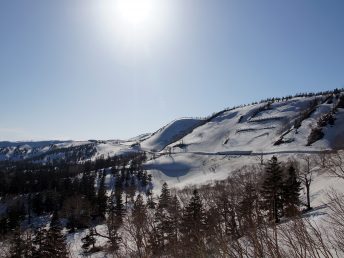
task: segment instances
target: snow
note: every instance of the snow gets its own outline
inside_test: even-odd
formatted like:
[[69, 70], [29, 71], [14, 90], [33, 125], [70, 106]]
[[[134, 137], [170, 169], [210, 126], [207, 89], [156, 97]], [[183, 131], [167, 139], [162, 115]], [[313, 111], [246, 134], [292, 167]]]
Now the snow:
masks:
[[141, 143], [141, 148], [149, 150], [160, 151], [170, 144], [178, 140], [184, 136], [189, 133], [195, 128], [201, 124], [204, 120], [200, 119], [188, 118], [181, 118], [183, 119], [176, 120], [167, 125], [159, 130]]
[[133, 142], [142, 141], [146, 139], [150, 136], [152, 135], [149, 133], [144, 133], [146, 134], [142, 134], [135, 137], [133, 137], [127, 140], [127, 142]]
[[204, 184], [216, 180], [226, 179], [230, 174], [240, 168], [245, 164], [258, 164], [258, 159], [254, 156], [230, 155], [214, 155], [190, 153], [179, 153], [177, 154], [160, 156], [159, 158], [149, 161], [145, 165], [145, 167], [153, 177], [154, 186], [152, 191], [158, 194], [163, 183], [166, 182], [172, 187], [178, 188], [182, 188], [189, 185], [193, 185]]
[[[325, 138], [307, 147], [307, 139], [313, 128], [317, 126], [317, 121], [322, 115], [331, 111], [333, 104], [319, 104], [311, 115], [302, 122], [301, 126], [297, 129], [293, 127], [294, 122], [309, 106], [314, 101], [315, 97], [299, 97], [288, 100], [271, 103], [263, 103], [245, 106], [220, 112], [211, 119], [183, 118], [175, 120], [152, 134], [143, 134], [125, 141], [118, 140], [96, 141], [72, 141], [58, 142], [54, 141], [38, 142], [0, 142], [0, 160], [30, 158], [44, 154], [48, 156], [51, 150], [55, 150], [52, 158], [61, 156], [57, 150], [86, 145], [94, 145], [96, 151], [90, 159], [124, 154], [142, 150], [150, 153], [171, 152], [172, 156], [178, 153], [197, 153], [212, 154], [238, 152], [281, 152], [316, 151], [334, 148], [342, 148], [344, 144], [344, 114], [342, 108], [337, 112], [335, 126], [327, 126], [323, 129]], [[283, 143], [279, 145], [274, 144], [283, 136]], [[320, 99], [325, 100], [326, 95]]]
[[[240, 107], [220, 113], [209, 121], [204, 119], [186, 118], [175, 120], [152, 134], [145, 134], [123, 141], [118, 140], [100, 141], [72, 141], [60, 142], [52, 141], [32, 143], [28, 142], [14, 143], [0, 142], [0, 159], [30, 157], [47, 153], [51, 150], [94, 144], [96, 151], [91, 159], [124, 154], [143, 150], [149, 152], [152, 158], [143, 165], [153, 177], [153, 194], [159, 194], [162, 184], [166, 181], [170, 187], [181, 188], [191, 185], [199, 185], [227, 178], [230, 174], [246, 166], [248, 170], [252, 164], [259, 168], [261, 154], [265, 162], [275, 154], [281, 162], [295, 159], [302, 162], [302, 157], [307, 154], [315, 157], [318, 152], [328, 149], [344, 149], [344, 109], [339, 109], [335, 115], [336, 119], [334, 126], [328, 125], [323, 128], [324, 138], [316, 142], [310, 146], [306, 146], [308, 137], [320, 117], [332, 110], [333, 104], [320, 103], [311, 115], [303, 121], [300, 127], [296, 129], [293, 122], [308, 108], [314, 97], [301, 97], [270, 104], [264, 103]], [[311, 187], [311, 204], [315, 209], [309, 216], [323, 223], [320, 219], [326, 212], [327, 192], [333, 188], [341, 192], [344, 191], [342, 187], [344, 181], [330, 176], [324, 169], [315, 167], [314, 177]], [[68, 235], [68, 240], [75, 257], [81, 256], [81, 238], [86, 234], [85, 230]], [[284, 144], [273, 145], [283, 135]], [[108, 174], [106, 180], [106, 185], [113, 185], [111, 178]], [[105, 257], [105, 253], [101, 252], [91, 257]], [[104, 244], [104, 239], [98, 238], [99, 244]], [[102, 232], [104, 226], [100, 225], [97, 231]]]
[[313, 146], [320, 148], [340, 149], [344, 149], [344, 109], [339, 109], [337, 113], [336, 114], [336, 118], [335, 123], [333, 126], [329, 125], [323, 130], [325, 134], [324, 138], [313, 144]]
[[[4, 160], [9, 159], [16, 160], [33, 158], [38, 157], [44, 155], [44, 157], [40, 160], [45, 161], [49, 158], [50, 160], [55, 159], [64, 158], [64, 151], [70, 148], [86, 146], [95, 146], [96, 152], [91, 158], [93, 160], [102, 156], [106, 158], [109, 156], [120, 155], [132, 152], [138, 151], [138, 149], [131, 147], [132, 143], [110, 140], [108, 141], [76, 141], [56, 142], [50, 141], [46, 142], [20, 143], [1, 142], [0, 153], [0, 160]], [[85, 157], [86, 160], [90, 157]]]
[[97, 145], [96, 147], [97, 151], [96, 156], [95, 154], [94, 159], [101, 156], [105, 157], [110, 156], [121, 155], [133, 152], [137, 152], [138, 150], [135, 148], [127, 146], [128, 145], [114, 143], [112, 142], [105, 142], [107, 143], [102, 143]]
[[271, 147], [276, 137], [276, 131], [281, 125], [281, 119], [270, 119], [273, 118], [293, 117], [300, 111], [301, 107], [311, 100], [304, 100], [284, 102], [284, 107], [280, 102], [275, 108], [273, 103], [271, 109], [263, 111], [253, 118], [251, 116], [258, 109], [263, 106], [262, 104], [243, 107], [226, 112], [213, 120], [197, 128], [190, 134], [183, 138], [183, 142], [186, 146], [187, 151], [217, 152], [231, 150], [231, 149], [247, 151], [255, 151]]
[[41, 147], [43, 146], [55, 144], [62, 143], [62, 141], [41, 141], [33, 142], [35, 141], [29, 142], [17, 142], [1, 141], [0, 144], [0, 148], [7, 147], [16, 147], [24, 145], [30, 146], [32, 148], [37, 147]]
[[[72, 258], [81, 257], [85, 257], [84, 253], [83, 255], [82, 243], [81, 239], [86, 236], [87, 232], [88, 234], [88, 229], [84, 229], [86, 230], [79, 230], [74, 233], [71, 233], [67, 235], [67, 241], [69, 245], [69, 249]], [[112, 256], [106, 254], [104, 251], [100, 251], [92, 254], [87, 255], [87, 257], [98, 258], [110, 257]], [[100, 237], [95, 237], [96, 239], [96, 246], [106, 246], [107, 239]], [[106, 234], [106, 226], [104, 225], [98, 225], [94, 228], [98, 231], [97, 232]]]

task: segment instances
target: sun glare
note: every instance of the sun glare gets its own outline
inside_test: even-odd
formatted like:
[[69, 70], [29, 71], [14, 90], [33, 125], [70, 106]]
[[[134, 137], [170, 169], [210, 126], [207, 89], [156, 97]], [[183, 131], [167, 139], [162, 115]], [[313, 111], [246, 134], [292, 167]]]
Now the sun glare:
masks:
[[95, 30], [100, 41], [108, 50], [115, 52], [117, 56], [122, 56], [127, 59], [131, 56], [137, 58], [141, 55], [146, 55], [148, 51], [154, 48], [151, 46], [163, 45], [164, 35], [167, 31], [171, 32], [169, 25], [171, 11], [171, 7], [168, 1], [162, 0], [98, 0], [94, 2], [92, 10], [94, 14], [94, 20]]
[[153, 1], [151, 0], [118, 0], [115, 7], [120, 17], [119, 18], [124, 22], [130, 23], [133, 25], [138, 26], [141, 24], [149, 21], [149, 19], [152, 19], [154, 14], [154, 8]]

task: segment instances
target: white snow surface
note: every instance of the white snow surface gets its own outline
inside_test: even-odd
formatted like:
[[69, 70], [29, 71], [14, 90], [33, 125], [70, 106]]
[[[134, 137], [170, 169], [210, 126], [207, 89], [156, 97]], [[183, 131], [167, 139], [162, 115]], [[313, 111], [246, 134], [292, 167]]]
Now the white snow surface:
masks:
[[183, 119], [176, 120], [170, 123], [153, 134], [148, 138], [141, 143], [141, 147], [144, 149], [153, 151], [160, 151], [170, 144], [178, 140], [190, 132], [204, 121], [203, 119], [187, 118], [181, 118]]
[[[166, 181], [171, 188], [182, 188], [189, 185], [199, 185], [227, 178], [232, 173], [245, 166], [255, 165], [259, 166], [261, 153], [265, 162], [275, 154], [281, 162], [290, 159], [302, 160], [305, 155], [311, 155], [315, 158], [317, 152], [330, 149], [344, 149], [344, 109], [338, 109], [335, 115], [335, 122], [333, 126], [328, 125], [323, 128], [324, 137], [310, 146], [306, 146], [308, 137], [322, 115], [331, 111], [333, 104], [328, 104], [324, 101], [304, 120], [298, 129], [294, 128], [294, 122], [302, 112], [308, 108], [314, 97], [302, 97], [274, 103], [270, 105], [266, 103], [244, 106], [221, 113], [210, 120], [185, 118], [173, 121], [153, 134], [146, 134], [124, 141], [78, 141], [31, 143], [16, 143], [0, 142], [0, 160], [8, 158], [23, 158], [46, 153], [54, 150], [94, 144], [96, 151], [92, 159], [144, 150], [150, 153], [149, 159], [144, 165], [153, 178], [153, 191], [155, 195], [159, 194], [162, 184]], [[325, 214], [326, 192], [332, 188], [344, 193], [342, 185], [344, 181], [331, 177], [321, 169], [313, 168], [316, 170], [311, 188], [311, 200], [314, 210], [313, 217], [317, 219]], [[81, 257], [80, 241], [85, 232], [79, 232], [69, 236], [68, 241], [76, 257]], [[283, 136], [284, 143], [277, 145], [273, 144]], [[91, 257], [106, 257], [103, 252], [94, 255]], [[107, 178], [107, 184], [114, 184]], [[99, 226], [100, 231], [105, 229]], [[327, 96], [323, 96], [323, 100], [325, 100]]]
[[[335, 116], [335, 125], [323, 127], [324, 137], [310, 146], [306, 146], [308, 137], [322, 115], [330, 112], [334, 104], [326, 104], [326, 100], [329, 96], [320, 97], [301, 97], [273, 103], [269, 105], [268, 102], [235, 108], [215, 115], [212, 119], [186, 118], [177, 119], [152, 134], [144, 134], [125, 141], [117, 140], [97, 141], [93, 140], [85, 141], [65, 141], [27, 142], [0, 142], [0, 160], [11, 159], [17, 160], [30, 158], [42, 155], [53, 157], [64, 156], [57, 150], [87, 146], [94, 146], [95, 150], [92, 157], [85, 157], [85, 159], [94, 159], [101, 156], [108, 156], [119, 155], [134, 151], [161, 152], [182, 153], [200, 153], [207, 154], [226, 153], [230, 154], [243, 152], [281, 152], [316, 151], [335, 148], [339, 149], [344, 148], [344, 110], [339, 108]], [[301, 126], [297, 129], [293, 127], [295, 120], [300, 117], [300, 113], [306, 110], [315, 98], [321, 99], [320, 103], [307, 119], [302, 121]], [[278, 146], [274, 144], [282, 137], [284, 142]], [[333, 96], [334, 102], [337, 100]]]
[[[235, 109], [227, 112], [215, 118], [209, 122], [197, 128], [191, 133], [185, 136], [182, 140], [185, 145], [185, 149], [179, 151], [196, 152], [204, 152], [211, 153], [231, 151], [253, 151], [258, 152], [294, 150], [312, 150], [319, 149], [319, 147], [326, 148], [331, 146], [305, 146], [312, 126], [315, 126], [317, 118], [322, 114], [329, 111], [331, 108], [325, 105], [320, 105], [310, 118], [303, 121], [302, 125], [297, 134], [290, 143], [274, 146], [274, 144], [286, 130], [292, 128], [292, 122], [298, 117], [300, 113], [306, 109], [314, 98], [298, 98], [290, 100], [271, 104], [270, 108], [260, 112], [252, 118], [252, 114], [260, 107], [264, 104], [252, 105]], [[175, 145], [171, 144], [172, 148]]]

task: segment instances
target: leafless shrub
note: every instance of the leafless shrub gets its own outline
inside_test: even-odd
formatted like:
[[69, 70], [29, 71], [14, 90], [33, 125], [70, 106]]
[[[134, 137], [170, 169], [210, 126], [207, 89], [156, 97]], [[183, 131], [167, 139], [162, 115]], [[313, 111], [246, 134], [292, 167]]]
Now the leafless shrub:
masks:
[[327, 154], [323, 163], [330, 175], [344, 179], [344, 152], [342, 151], [338, 151], [336, 152]]
[[336, 249], [337, 249], [344, 254], [344, 194], [340, 193], [332, 189], [332, 190], [327, 193], [329, 205], [328, 206], [330, 211], [328, 215], [328, 222], [331, 227], [333, 234], [331, 237], [331, 239], [334, 244]]
[[281, 226], [280, 235], [283, 245], [288, 257], [303, 258], [311, 257], [318, 258], [331, 258], [335, 257], [331, 251], [331, 246], [327, 240], [327, 234], [313, 221], [308, 218], [303, 218], [299, 217]]

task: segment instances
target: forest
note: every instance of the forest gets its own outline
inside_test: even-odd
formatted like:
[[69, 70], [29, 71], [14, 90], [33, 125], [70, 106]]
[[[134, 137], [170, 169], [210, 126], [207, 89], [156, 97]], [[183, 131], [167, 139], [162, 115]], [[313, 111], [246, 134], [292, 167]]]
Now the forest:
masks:
[[[344, 216], [344, 200], [342, 194], [334, 191], [328, 193], [328, 206], [331, 211], [328, 221], [333, 230], [325, 230], [309, 218], [313, 210], [310, 199], [315, 163], [342, 181], [344, 177], [341, 155], [337, 153], [323, 153], [315, 157], [304, 156], [302, 164], [296, 160], [281, 163], [275, 155], [269, 160], [261, 160], [258, 166], [244, 166], [226, 179], [199, 186], [192, 186], [181, 189], [172, 189], [165, 182], [158, 196], [154, 195], [152, 179], [142, 165], [147, 158], [145, 152], [76, 164], [65, 162], [57, 164], [39, 164], [23, 162], [16, 163], [6, 162], [1, 165], [0, 180], [1, 198], [0, 235], [3, 246], [1, 257], [73, 257], [68, 241], [68, 235], [78, 232], [84, 232], [82, 239], [82, 255], [86, 257], [99, 252], [114, 257], [304, 257], [340, 257], [344, 244], [344, 226], [341, 221]], [[305, 190], [305, 198], [300, 197], [302, 188]]]

